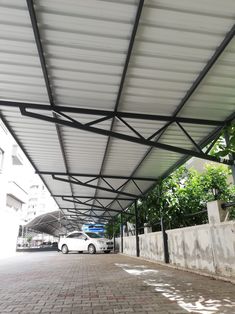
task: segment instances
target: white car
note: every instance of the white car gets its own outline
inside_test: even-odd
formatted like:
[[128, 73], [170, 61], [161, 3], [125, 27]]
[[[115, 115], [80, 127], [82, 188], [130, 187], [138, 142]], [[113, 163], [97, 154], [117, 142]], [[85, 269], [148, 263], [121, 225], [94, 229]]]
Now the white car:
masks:
[[58, 250], [59, 250], [64, 254], [66, 254], [71, 251], [76, 251], [80, 252], [87, 251], [91, 254], [95, 254], [96, 252], [100, 252], [109, 253], [113, 248], [113, 243], [111, 240], [104, 238], [98, 234], [97, 233], [89, 232], [73, 231], [63, 238], [60, 238], [58, 245]]

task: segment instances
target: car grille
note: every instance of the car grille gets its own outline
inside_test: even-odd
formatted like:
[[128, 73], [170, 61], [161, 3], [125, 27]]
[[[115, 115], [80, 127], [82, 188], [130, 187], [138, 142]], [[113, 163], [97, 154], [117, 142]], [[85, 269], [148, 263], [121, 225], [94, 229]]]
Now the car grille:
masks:
[[113, 245], [113, 242], [106, 242], [107, 245]]

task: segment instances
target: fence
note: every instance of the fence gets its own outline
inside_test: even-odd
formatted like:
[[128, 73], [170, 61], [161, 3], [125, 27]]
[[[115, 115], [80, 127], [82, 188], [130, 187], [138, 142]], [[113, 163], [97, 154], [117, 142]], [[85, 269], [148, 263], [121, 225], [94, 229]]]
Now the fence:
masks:
[[[207, 273], [215, 274], [223, 276], [235, 278], [235, 221], [218, 222], [216, 218], [221, 207], [216, 209], [215, 205], [219, 202], [213, 202], [214, 204], [208, 207], [209, 224], [200, 225], [196, 226], [176, 229], [166, 231], [168, 243], [169, 263], [187, 269], [192, 269]], [[162, 232], [153, 232], [139, 235], [139, 250], [140, 256], [148, 259], [163, 262], [165, 261], [163, 234]], [[129, 237], [123, 237], [123, 253], [133, 256], [136, 256], [136, 236], [131, 236]], [[226, 214], [225, 212], [221, 212], [221, 216]], [[115, 242], [120, 244], [119, 239]]]

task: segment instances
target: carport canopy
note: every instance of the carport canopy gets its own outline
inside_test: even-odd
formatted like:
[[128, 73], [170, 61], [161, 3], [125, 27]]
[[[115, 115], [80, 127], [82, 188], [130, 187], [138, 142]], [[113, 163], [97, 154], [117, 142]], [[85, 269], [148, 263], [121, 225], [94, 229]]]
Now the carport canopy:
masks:
[[133, 202], [147, 193], [155, 184], [192, 156], [229, 164], [234, 161], [211, 157], [206, 146], [218, 138], [219, 134], [234, 118], [235, 74], [235, 47], [234, 34], [235, 0], [200, 0], [196, 1], [152, 0], [115, 0], [111, 1], [79, 0], [36, 1], [28, 0], [0, 0], [0, 113], [2, 119], [48, 188], [66, 219], [71, 222], [70, 229], [75, 228], [74, 221], [79, 223], [112, 221], [115, 216], [125, 211]]
[[72, 231], [77, 228], [81, 228], [82, 224], [78, 225], [78, 223], [77, 218], [74, 222], [72, 219], [67, 219], [67, 215], [66, 217], [61, 211], [55, 211], [43, 214], [36, 217], [25, 225], [24, 227], [28, 228], [36, 232], [45, 233], [58, 237], [65, 234], [69, 231]]

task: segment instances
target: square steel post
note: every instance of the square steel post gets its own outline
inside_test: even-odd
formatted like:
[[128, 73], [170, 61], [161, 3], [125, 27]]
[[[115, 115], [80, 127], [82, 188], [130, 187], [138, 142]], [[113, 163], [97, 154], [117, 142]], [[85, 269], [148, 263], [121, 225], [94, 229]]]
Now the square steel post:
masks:
[[123, 253], [123, 215], [121, 212], [121, 216], [120, 219], [121, 217], [120, 230], [120, 236], [121, 240], [120, 244], [121, 248], [121, 253]]
[[[231, 165], [231, 166], [233, 181], [234, 186], [235, 184], [235, 164]], [[226, 144], [228, 147], [229, 143], [229, 135], [227, 129], [225, 132], [225, 138]], [[235, 160], [235, 153], [230, 153], [229, 155], [229, 159], [233, 161]]]
[[115, 254], [115, 247], [116, 243], [115, 238], [115, 223], [113, 223], [113, 251]]
[[168, 242], [168, 237], [166, 232], [165, 229], [163, 218], [161, 216], [161, 226], [163, 241], [164, 257], [164, 261], [165, 263], [169, 263], [169, 257]]
[[136, 255], [138, 258], [140, 254], [139, 243], [139, 223], [138, 216], [137, 201], [134, 202], [135, 210], [135, 229], [136, 245]]

